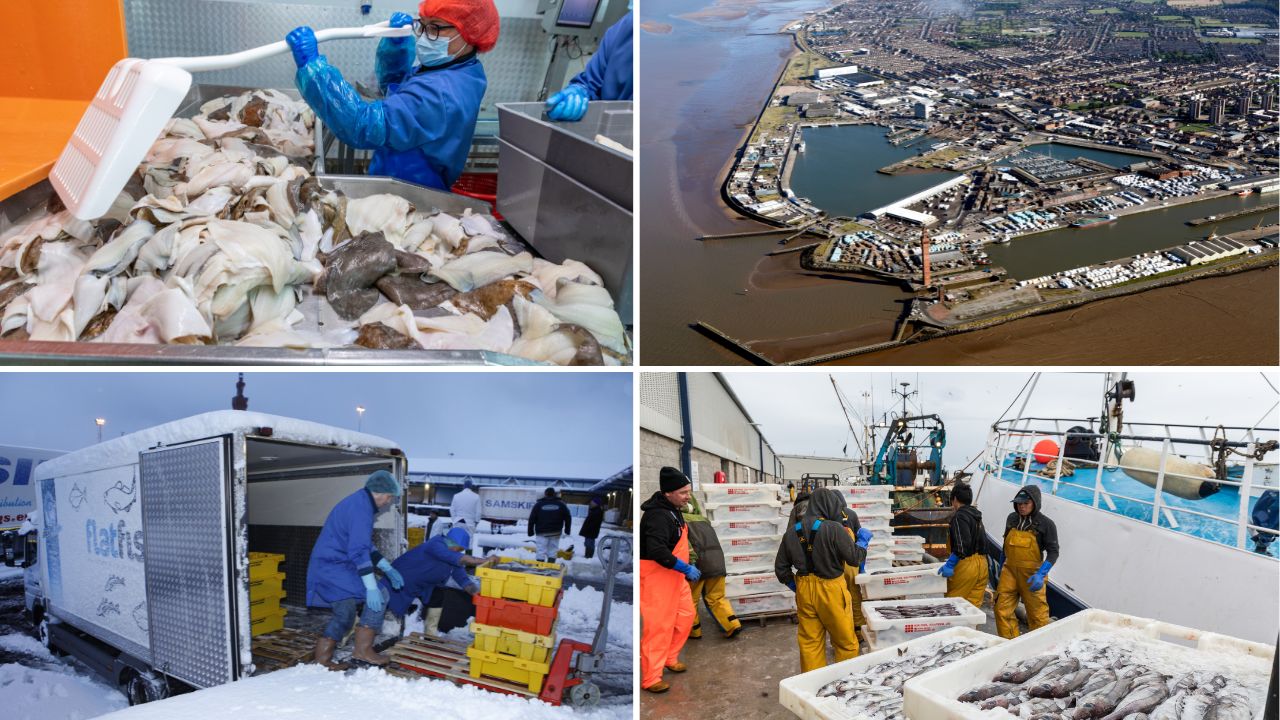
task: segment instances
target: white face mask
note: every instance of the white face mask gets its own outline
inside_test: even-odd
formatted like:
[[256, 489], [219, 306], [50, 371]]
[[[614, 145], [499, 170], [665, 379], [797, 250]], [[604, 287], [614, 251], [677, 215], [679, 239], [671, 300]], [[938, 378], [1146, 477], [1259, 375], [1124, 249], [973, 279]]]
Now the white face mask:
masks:
[[425, 34], [416, 38], [416, 56], [423, 67], [435, 67], [450, 62], [455, 58], [454, 54], [448, 53], [448, 47], [452, 38], [440, 37], [431, 41]]

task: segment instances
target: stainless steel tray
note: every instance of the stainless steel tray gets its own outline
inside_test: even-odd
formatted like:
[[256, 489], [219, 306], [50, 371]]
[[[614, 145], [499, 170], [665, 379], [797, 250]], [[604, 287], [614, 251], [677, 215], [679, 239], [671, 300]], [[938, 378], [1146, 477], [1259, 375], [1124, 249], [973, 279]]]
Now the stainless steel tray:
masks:
[[[0, 340], [0, 364], [136, 365], [141, 364], [222, 365], [251, 364], [294, 365], [547, 365], [515, 356], [485, 351], [381, 350], [343, 348], [303, 350], [225, 346], [202, 346], [119, 344], [84, 342], [67, 343]], [[389, 192], [409, 200], [420, 211], [440, 211], [460, 213], [469, 208], [474, 214], [491, 215], [488, 203], [388, 178], [359, 176], [319, 175], [318, 179], [324, 188], [339, 190], [354, 199]], [[10, 223], [49, 200], [55, 194], [47, 179], [0, 201], [0, 214]], [[341, 320], [305, 286], [303, 300], [298, 307], [306, 319], [297, 329], [311, 331], [354, 325]], [[233, 86], [193, 85], [175, 117], [192, 117], [198, 112], [199, 106], [211, 99], [252, 89]], [[495, 219], [492, 223], [504, 244], [515, 250], [530, 250], [526, 244], [506, 233]], [[298, 99], [299, 95], [295, 89], [281, 91]]]

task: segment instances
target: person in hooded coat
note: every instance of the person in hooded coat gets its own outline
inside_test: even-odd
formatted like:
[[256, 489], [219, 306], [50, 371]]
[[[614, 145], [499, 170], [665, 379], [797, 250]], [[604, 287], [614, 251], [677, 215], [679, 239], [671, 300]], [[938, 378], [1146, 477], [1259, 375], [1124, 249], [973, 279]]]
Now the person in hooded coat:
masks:
[[689, 633], [690, 639], [699, 639], [702, 635], [701, 624], [697, 612], [697, 603], [701, 598], [715, 623], [726, 638], [731, 638], [738, 634], [742, 626], [725, 594], [725, 579], [727, 574], [724, 551], [713, 527], [702, 514], [696, 498], [692, 496], [682, 514], [687, 524], [690, 541], [690, 560], [702, 575], [699, 580], [690, 582], [691, 599], [694, 611], [694, 624]]
[[701, 576], [698, 569], [689, 564], [690, 554], [689, 530], [681, 512], [691, 496], [691, 482], [673, 466], [660, 469], [660, 489], [640, 506], [643, 513], [638, 534], [640, 545], [640, 612], [642, 620], [641, 657], [641, 688], [656, 693], [666, 692], [670, 687], [662, 678], [664, 668], [677, 673], [685, 672], [688, 667], [677, 659], [695, 620], [689, 583], [698, 581]]
[[387, 597], [377, 583], [374, 568], [384, 571], [391, 587], [398, 588], [404, 583], [399, 573], [374, 545], [372, 536], [375, 516], [402, 493], [399, 484], [390, 473], [380, 470], [369, 475], [363, 487], [340, 501], [329, 514], [310, 555], [306, 577], [308, 606], [331, 608], [334, 613], [313, 651], [313, 661], [331, 670], [344, 670], [348, 665], [332, 663], [333, 652], [356, 621], [357, 611], [362, 601], [352, 658], [376, 665], [386, 664], [390, 660], [372, 650], [373, 641], [383, 621]]
[[425, 635], [436, 638], [443, 605], [432, 606], [432, 598], [435, 589], [448, 583], [451, 579], [461, 588], [473, 596], [481, 590], [475, 578], [466, 572], [466, 566], [477, 566], [497, 556], [481, 559], [464, 553], [471, 540], [464, 528], [453, 528], [445, 534], [434, 536], [403, 554], [390, 565], [400, 573], [403, 581], [401, 587], [396, 588], [384, 577], [379, 584], [388, 595], [388, 609], [402, 618], [416, 599], [427, 609]]
[[1044, 586], [1048, 573], [1059, 557], [1058, 533], [1053, 521], [1041, 513], [1041, 492], [1039, 486], [1027, 485], [1020, 489], [1013, 500], [1015, 509], [1007, 518], [1003, 541], [1004, 560], [994, 604], [998, 635], [1009, 640], [1020, 635], [1015, 610], [1020, 598], [1025, 608], [1029, 629], [1033, 631], [1051, 623]]
[[797, 635], [802, 673], [826, 666], [825, 642], [827, 634], [831, 636], [836, 662], [857, 657], [859, 648], [854, 629], [851, 598], [845, 579], [845, 566], [859, 567], [865, 559], [867, 546], [872, 536], [869, 530], [859, 529], [856, 541], [845, 524], [847, 513], [844, 500], [839, 493], [829, 488], [816, 488], [810, 496], [801, 521], [788, 528], [784, 535], [775, 563], [775, 574], [778, 580], [795, 591], [799, 626]]
[[947, 597], [958, 597], [966, 599], [977, 608], [981, 608], [988, 579], [988, 564], [985, 550], [987, 541], [980, 510], [972, 506], [973, 494], [971, 486], [959, 482], [951, 492], [951, 502], [954, 513], [949, 523], [948, 548], [950, 556], [937, 573], [947, 578]]

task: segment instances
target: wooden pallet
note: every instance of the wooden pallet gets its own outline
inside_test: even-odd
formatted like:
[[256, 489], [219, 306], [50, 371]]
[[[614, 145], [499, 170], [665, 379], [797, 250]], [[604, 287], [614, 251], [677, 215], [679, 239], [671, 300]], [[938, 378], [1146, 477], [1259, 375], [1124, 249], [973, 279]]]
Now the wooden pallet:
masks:
[[255, 674], [262, 674], [290, 667], [310, 661], [315, 645], [319, 639], [318, 635], [285, 628], [264, 634], [255, 636], [251, 645], [255, 664], [261, 669]]
[[418, 673], [432, 675], [454, 682], [476, 685], [487, 689], [534, 698], [539, 696], [530, 691], [528, 686], [489, 676], [474, 679], [470, 674], [469, 659], [466, 655], [468, 644], [442, 638], [430, 638], [418, 633], [413, 633], [385, 652], [398, 665]]
[[737, 616], [739, 620], [743, 622], [759, 620], [759, 627], [765, 627], [768, 619], [773, 618], [788, 618], [791, 624], [798, 624], [798, 615], [796, 610], [781, 610], [777, 611], [748, 615], [747, 616], [739, 615]]

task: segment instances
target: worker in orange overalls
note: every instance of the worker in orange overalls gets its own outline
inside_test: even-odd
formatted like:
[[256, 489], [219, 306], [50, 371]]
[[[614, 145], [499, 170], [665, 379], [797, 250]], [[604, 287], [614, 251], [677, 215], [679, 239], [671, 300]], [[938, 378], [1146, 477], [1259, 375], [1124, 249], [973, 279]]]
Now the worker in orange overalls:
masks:
[[644, 512], [639, 529], [640, 553], [640, 609], [642, 620], [641, 661], [641, 687], [653, 693], [665, 692], [670, 687], [662, 678], [664, 668], [677, 673], [685, 672], [688, 667], [677, 659], [695, 621], [689, 582], [697, 582], [701, 576], [698, 570], [689, 564], [689, 532], [681, 511], [688, 503], [692, 490], [690, 480], [676, 468], [664, 467], [660, 470], [660, 490], [640, 506]]
[[999, 636], [1008, 639], [1017, 638], [1020, 633], [1015, 611], [1020, 597], [1026, 610], [1029, 631], [1048, 625], [1051, 621], [1044, 587], [1047, 575], [1059, 556], [1058, 536], [1055, 523], [1041, 513], [1041, 494], [1039, 486], [1029, 485], [1021, 488], [1013, 500], [1015, 510], [1007, 518], [1003, 546], [1005, 560], [1002, 568], [995, 601], [995, 616]]

